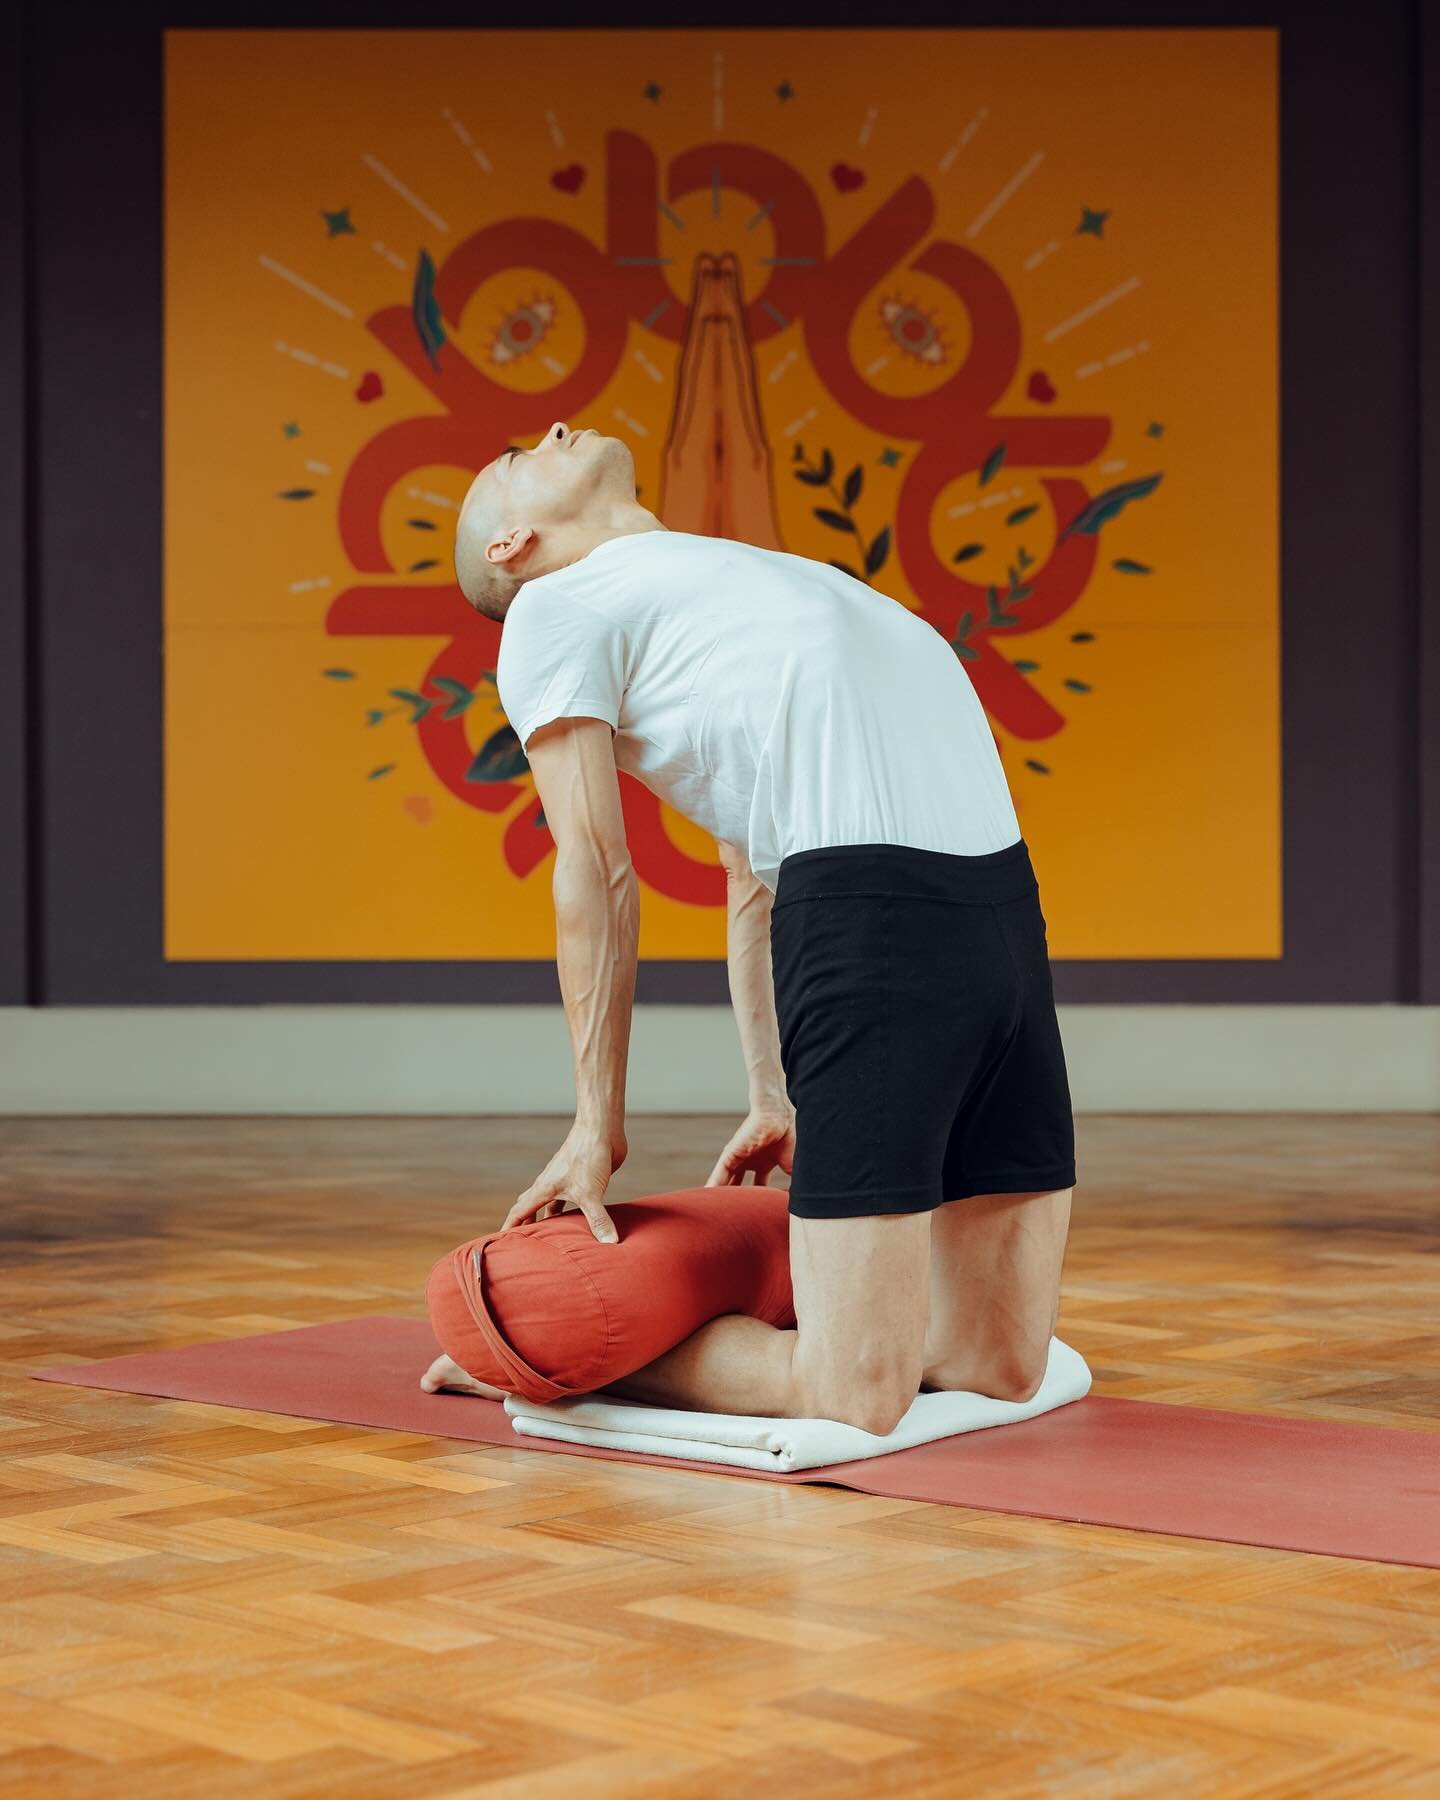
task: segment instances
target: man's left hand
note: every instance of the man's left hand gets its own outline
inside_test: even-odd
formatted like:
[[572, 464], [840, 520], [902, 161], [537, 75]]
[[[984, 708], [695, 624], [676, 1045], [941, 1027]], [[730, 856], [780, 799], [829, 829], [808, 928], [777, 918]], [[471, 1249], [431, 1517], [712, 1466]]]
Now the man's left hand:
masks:
[[785, 1106], [773, 1108], [752, 1108], [717, 1161], [705, 1185], [743, 1185], [746, 1173], [750, 1172], [756, 1185], [770, 1185], [770, 1175], [776, 1166], [787, 1174], [791, 1174], [796, 1144], [794, 1108]]
[[551, 1217], [572, 1205], [585, 1213], [595, 1237], [602, 1242], [618, 1242], [618, 1233], [602, 1201], [610, 1176], [624, 1161], [628, 1148], [623, 1138], [613, 1140], [577, 1125], [533, 1184], [522, 1193], [507, 1214], [502, 1232], [529, 1221]]

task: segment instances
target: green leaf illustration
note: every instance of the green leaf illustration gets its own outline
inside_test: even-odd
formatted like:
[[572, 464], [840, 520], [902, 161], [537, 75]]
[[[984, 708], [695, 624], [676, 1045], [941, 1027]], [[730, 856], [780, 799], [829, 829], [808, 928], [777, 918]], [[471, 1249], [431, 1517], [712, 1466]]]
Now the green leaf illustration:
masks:
[[1051, 772], [1048, 766], [1034, 759], [1027, 758], [1024, 765], [1038, 773], [1047, 774]]
[[1071, 634], [1070, 641], [1074, 643], [1084, 643], [1094, 641], [1094, 634], [1087, 631], [1082, 631]]
[[865, 560], [865, 570], [867, 577], [875, 574], [883, 565], [887, 559], [890, 547], [890, 527], [887, 525], [881, 529], [869, 546]]
[[332, 680], [350, 680], [355, 679], [355, 673], [351, 669], [337, 668], [328, 668], [323, 671], [325, 677]]
[[1005, 458], [1007, 446], [1002, 442], [995, 447], [986, 458], [979, 475], [979, 483], [982, 487], [988, 484], [1001, 466]]
[[472, 705], [476, 697], [476, 693], [459, 681], [446, 677], [432, 677], [432, 685], [441, 689], [451, 696], [451, 701], [442, 715], [443, 720], [451, 720], [460, 716]]
[[1067, 678], [1062, 684], [1067, 688], [1082, 693], [1088, 693], [1092, 691], [1091, 686], [1083, 681], [1071, 678]]
[[835, 529], [851, 532], [855, 529], [853, 522], [847, 515], [829, 508], [817, 507], [813, 509], [816, 517], [822, 522]]
[[277, 497], [283, 500], [296, 501], [307, 499], [314, 496], [316, 490], [308, 488], [295, 488], [278, 492]]
[[366, 721], [367, 725], [372, 727], [380, 722], [386, 715], [384, 711], [379, 709], [369, 709], [366, 714]]
[[[827, 449], [822, 452], [820, 464], [812, 469], [798, 469], [793, 471], [797, 478], [810, 485], [821, 486], [829, 483], [834, 471], [834, 461], [831, 452]], [[796, 450], [796, 461], [803, 460], [803, 448], [797, 445]]]
[[1006, 525], [1016, 525], [1029, 518], [1039, 511], [1039, 504], [1030, 504], [1016, 509], [1007, 515], [1005, 521]]
[[1022, 544], [1018, 550], [1018, 560], [1020, 568], [1023, 570], [1027, 568], [1032, 564], [1032, 559]]
[[829, 565], [842, 571], [858, 580], [864, 580], [860, 572], [851, 565], [843, 561], [833, 559], [829, 559]]
[[1113, 568], [1119, 572], [1135, 575], [1147, 575], [1152, 572], [1151, 567], [1133, 559], [1125, 558], [1119, 558], [1112, 563]]
[[419, 518], [411, 518], [405, 522], [412, 528], [430, 531], [437, 530], [436, 524], [431, 520]]
[[1060, 535], [1062, 540], [1073, 534], [1093, 535], [1132, 501], [1142, 499], [1152, 493], [1163, 478], [1163, 472], [1117, 485], [1102, 492], [1087, 503]]
[[846, 508], [853, 507], [860, 494], [863, 481], [863, 468], [857, 464], [847, 475], [842, 492], [843, 503]]
[[439, 559], [430, 558], [417, 561], [409, 565], [407, 572], [412, 573], [420, 572], [435, 567], [440, 566]]
[[412, 318], [418, 338], [432, 365], [439, 369], [438, 350], [447, 341], [439, 304], [435, 294], [436, 267], [429, 253], [422, 249], [417, 264], [411, 299]]
[[1041, 666], [1038, 662], [1026, 660], [1017, 660], [1012, 665], [1017, 671], [1025, 673], [1039, 672]]
[[984, 547], [981, 543], [971, 543], [963, 546], [954, 554], [953, 561], [957, 563], [961, 563], [971, 560], [983, 553]]
[[498, 729], [482, 746], [474, 758], [464, 778], [471, 782], [498, 782], [515, 780], [529, 768], [528, 760], [513, 728], [507, 724]]
[[412, 710], [410, 723], [417, 723], [426, 715], [434, 703], [432, 700], [410, 690], [391, 688], [388, 692], [391, 696], [400, 700], [411, 706]]
[[533, 821], [534, 826], [538, 828], [547, 825], [546, 817], [542, 806], [537, 812]]
[[367, 777], [367, 780], [373, 781], [391, 773], [398, 765], [393, 764], [383, 765], [372, 770]]

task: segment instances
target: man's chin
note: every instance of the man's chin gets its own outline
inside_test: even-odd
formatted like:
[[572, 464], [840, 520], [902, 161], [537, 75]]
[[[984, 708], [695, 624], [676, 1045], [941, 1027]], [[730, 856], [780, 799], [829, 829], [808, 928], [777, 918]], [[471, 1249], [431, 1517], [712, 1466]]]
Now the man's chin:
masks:
[[623, 439], [598, 435], [588, 451], [599, 469], [603, 470], [603, 478], [607, 487], [623, 493], [628, 498], [634, 498], [635, 478], [635, 463], [630, 447]]

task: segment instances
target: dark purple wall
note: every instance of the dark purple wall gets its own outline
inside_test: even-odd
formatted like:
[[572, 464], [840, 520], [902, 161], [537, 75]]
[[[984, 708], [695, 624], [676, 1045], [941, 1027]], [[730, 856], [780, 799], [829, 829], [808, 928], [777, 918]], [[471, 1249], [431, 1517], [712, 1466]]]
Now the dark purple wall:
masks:
[[1416, 807], [1418, 939], [1416, 997], [1427, 1004], [1440, 1005], [1440, 15], [1431, 6], [1423, 23], [1420, 108], [1421, 132], [1419, 216], [1420, 222], [1421, 428], [1418, 470], [1420, 525], [1420, 579], [1417, 585], [1418, 622], [1417, 685], [1418, 726]]
[[0, 1005], [20, 1003], [28, 997], [26, 777], [27, 773], [26, 646], [26, 511], [23, 178], [23, 70], [20, 14], [7, 11], [0, 15], [0, 245], [6, 247], [0, 284]]
[[[1060, 1001], [1408, 1001], [1440, 998], [1435, 614], [1421, 630], [1421, 494], [1425, 495], [1424, 573], [1434, 586], [1440, 541], [1435, 454], [1420, 464], [1419, 17], [1409, 0], [1335, 6], [1150, 5], [907, 4], [890, 23], [918, 26], [1251, 25], [1281, 28], [1282, 528], [1285, 957], [1277, 961], [1057, 961]], [[29, 471], [35, 493], [30, 576], [32, 763], [23, 777], [9, 636], [0, 636], [0, 726], [12, 755], [0, 761], [0, 922], [11, 922], [27, 891], [7, 853], [31, 844], [31, 889], [43, 897], [29, 932], [30, 998], [48, 1003], [559, 1000], [552, 964], [166, 964], [161, 953], [161, 26], [471, 26], [470, 6], [311, 8], [31, 2], [28, 56], [32, 380]], [[649, 961], [639, 972], [640, 1000], [728, 1000], [723, 964]], [[0, 513], [0, 551], [13, 568], [24, 539], [9, 510]], [[6, 315], [0, 383], [18, 376], [17, 323]], [[721, 6], [714, 23], [777, 25], [774, 12]], [[0, 962], [0, 997], [18, 997], [27, 958]], [[833, 9], [788, 7], [784, 24], [833, 23]], [[0, 634], [20, 631], [26, 614], [9, 596], [0, 607]], [[1433, 199], [1425, 275], [1432, 312], [1437, 286]], [[1434, 357], [1425, 362], [1428, 418], [1437, 418]], [[651, 22], [634, 7], [605, 17], [608, 24]], [[1428, 177], [1435, 182], [1435, 140], [1425, 138]], [[18, 506], [19, 470], [0, 500]]]

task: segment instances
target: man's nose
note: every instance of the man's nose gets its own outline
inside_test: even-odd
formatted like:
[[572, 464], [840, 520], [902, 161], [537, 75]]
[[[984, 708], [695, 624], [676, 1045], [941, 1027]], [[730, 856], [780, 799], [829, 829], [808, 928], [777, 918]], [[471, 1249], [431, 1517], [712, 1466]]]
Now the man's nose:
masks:
[[562, 444], [566, 441], [570, 434], [568, 425], [563, 421], [554, 421], [542, 441], [542, 448], [551, 444]]

